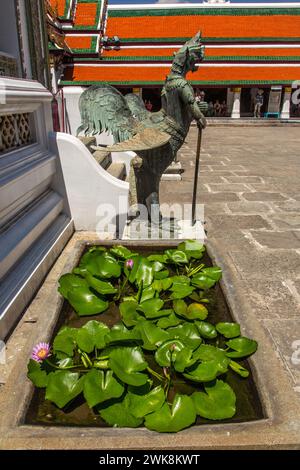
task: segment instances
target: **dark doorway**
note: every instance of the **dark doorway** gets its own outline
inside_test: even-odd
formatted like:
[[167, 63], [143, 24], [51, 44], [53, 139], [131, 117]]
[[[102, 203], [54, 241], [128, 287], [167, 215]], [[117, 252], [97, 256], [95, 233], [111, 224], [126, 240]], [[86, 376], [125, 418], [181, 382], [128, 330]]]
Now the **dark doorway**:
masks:
[[161, 108], [161, 88], [143, 88], [142, 91], [142, 98], [146, 105], [147, 103], [148, 105], [147, 109], [151, 110], [153, 112], [159, 111]]

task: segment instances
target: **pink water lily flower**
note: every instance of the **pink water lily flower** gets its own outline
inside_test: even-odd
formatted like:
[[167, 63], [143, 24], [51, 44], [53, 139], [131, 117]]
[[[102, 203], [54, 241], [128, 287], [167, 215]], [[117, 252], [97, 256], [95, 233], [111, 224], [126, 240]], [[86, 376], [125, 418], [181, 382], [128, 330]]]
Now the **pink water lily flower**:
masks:
[[127, 259], [125, 263], [125, 267], [130, 270], [132, 270], [133, 266], [134, 266], [134, 262], [133, 259]]
[[51, 355], [50, 350], [50, 345], [49, 343], [41, 342], [34, 347], [31, 355], [31, 359], [37, 362], [42, 362], [46, 359]]

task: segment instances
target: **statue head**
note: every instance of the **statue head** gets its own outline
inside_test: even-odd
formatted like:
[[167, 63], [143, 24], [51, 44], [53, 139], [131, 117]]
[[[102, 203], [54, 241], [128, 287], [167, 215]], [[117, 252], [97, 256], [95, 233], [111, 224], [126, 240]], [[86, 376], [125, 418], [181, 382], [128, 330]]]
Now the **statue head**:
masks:
[[172, 71], [176, 73], [186, 73], [190, 71], [194, 72], [198, 70], [196, 63], [203, 60], [205, 47], [201, 43], [201, 32], [199, 31], [196, 35], [184, 44], [178, 52], [174, 53], [174, 58], [172, 64]]

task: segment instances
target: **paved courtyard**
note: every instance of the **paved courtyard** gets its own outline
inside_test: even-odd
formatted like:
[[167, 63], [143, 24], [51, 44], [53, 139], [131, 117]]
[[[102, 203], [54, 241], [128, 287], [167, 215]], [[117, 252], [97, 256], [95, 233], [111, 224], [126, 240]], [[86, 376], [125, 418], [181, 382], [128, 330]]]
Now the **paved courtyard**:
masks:
[[[299, 127], [211, 127], [204, 131], [203, 138], [197, 203], [204, 205], [208, 242], [220, 255], [220, 261], [224, 269], [228, 268], [236, 275], [236, 282], [232, 289], [240, 289], [251, 310], [265, 330], [277, 353], [296, 395], [300, 398], [300, 176]], [[190, 132], [179, 156], [184, 170], [182, 182], [161, 182], [161, 202], [172, 202], [191, 203], [197, 133], [195, 126]]]

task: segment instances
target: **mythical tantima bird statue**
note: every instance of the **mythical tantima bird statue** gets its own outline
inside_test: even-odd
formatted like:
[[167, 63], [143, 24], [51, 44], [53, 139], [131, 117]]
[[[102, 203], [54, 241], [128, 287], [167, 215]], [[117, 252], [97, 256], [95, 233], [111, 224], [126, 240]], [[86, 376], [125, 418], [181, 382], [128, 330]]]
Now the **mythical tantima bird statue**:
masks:
[[90, 87], [82, 93], [79, 102], [81, 117], [81, 124], [76, 134], [93, 135], [107, 131], [113, 135], [115, 144], [107, 147], [94, 147], [100, 150], [117, 152], [121, 151], [134, 151], [137, 156], [131, 160], [130, 173], [130, 199], [131, 213], [138, 213], [139, 205], [146, 205], [150, 220], [156, 223], [160, 220], [159, 205], [159, 185], [162, 174], [176, 157], [177, 152], [185, 141], [192, 120], [196, 120], [198, 128], [204, 128], [206, 124], [205, 118], [195, 98], [193, 88], [186, 79], [186, 75], [189, 71], [194, 72], [199, 68], [195, 64], [204, 59], [204, 47], [201, 43], [201, 36], [200, 32], [183, 45], [179, 51], [175, 53], [170, 73], [166, 78], [162, 91], [162, 110], [152, 113], [145, 109], [142, 99], [137, 95], [129, 94], [124, 97], [118, 90], [108, 84], [95, 85]]

